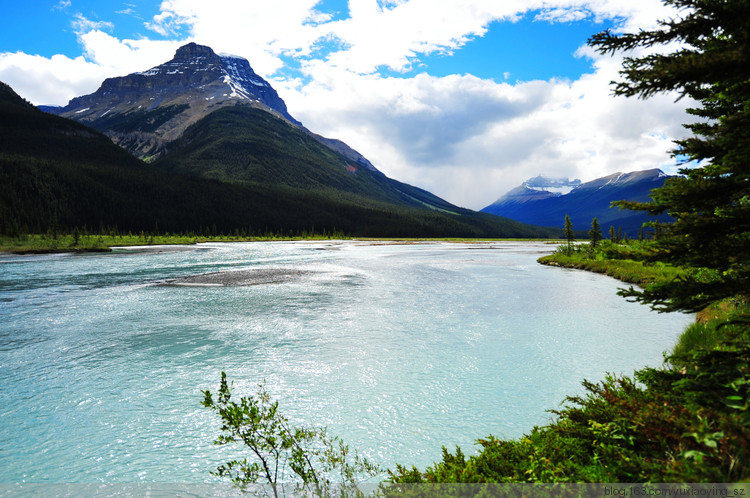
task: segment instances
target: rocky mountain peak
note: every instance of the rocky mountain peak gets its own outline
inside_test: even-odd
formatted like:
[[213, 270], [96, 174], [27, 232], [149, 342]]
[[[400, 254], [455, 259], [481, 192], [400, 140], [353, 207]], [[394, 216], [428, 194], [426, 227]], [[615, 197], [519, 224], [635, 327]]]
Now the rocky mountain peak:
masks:
[[195, 59], [204, 58], [209, 59], [218, 57], [210, 47], [197, 44], [193, 42], [185, 45], [177, 49], [173, 61], [189, 61]]
[[49, 112], [80, 121], [105, 133], [114, 141], [141, 158], [152, 158], [162, 153], [167, 143], [179, 137], [186, 128], [211, 112], [227, 105], [245, 104], [262, 109], [298, 127], [303, 126], [289, 114], [284, 102], [268, 82], [255, 73], [246, 59], [235, 56], [216, 54], [210, 47], [193, 43], [179, 47], [172, 60], [142, 72], [106, 79], [96, 92], [72, 99], [66, 107], [44, 109]]
[[297, 126], [302, 126], [288, 112], [285, 104], [268, 82], [254, 72], [247, 60], [238, 56], [218, 55], [209, 47], [190, 43], [179, 48], [172, 60], [142, 72], [106, 79], [98, 90], [92, 94], [72, 99], [67, 106], [57, 109], [55, 113], [97, 126], [97, 121], [106, 116], [154, 109], [167, 106], [185, 106], [203, 108], [243, 101], [263, 108]]
[[178, 93], [186, 95], [197, 91], [204, 100], [214, 103], [235, 99], [259, 103], [266, 106], [286, 120], [296, 125], [301, 125], [288, 112], [285, 104], [268, 82], [255, 73], [247, 60], [241, 57], [230, 55], [217, 55], [210, 47], [192, 43], [179, 47], [172, 60], [143, 72], [125, 77], [130, 79], [129, 84], [142, 87], [162, 93]]

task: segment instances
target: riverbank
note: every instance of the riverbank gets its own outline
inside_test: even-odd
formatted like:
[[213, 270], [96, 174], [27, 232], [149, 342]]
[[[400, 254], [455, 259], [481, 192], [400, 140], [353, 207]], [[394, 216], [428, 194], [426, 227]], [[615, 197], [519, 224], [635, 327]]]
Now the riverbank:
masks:
[[660, 262], [648, 262], [629, 259], [609, 259], [596, 255], [592, 257], [585, 252], [569, 254], [558, 252], [553, 254], [539, 258], [538, 263], [545, 265], [584, 270], [607, 275], [627, 283], [643, 287], [657, 282], [671, 280], [685, 273], [682, 269]]
[[[698, 314], [696, 322], [685, 330], [661, 367], [640, 369], [631, 376], [610, 376], [598, 384], [583, 380], [586, 395], [566, 397], [560, 410], [550, 410], [558, 416], [555, 421], [514, 440], [501, 440], [492, 436], [476, 441], [481, 448], [478, 454], [467, 457], [458, 447], [453, 453], [444, 448], [442, 459], [423, 471], [400, 466], [390, 473], [395, 483], [630, 482], [747, 482], [750, 477], [750, 321], [750, 302], [747, 296], [736, 296], [713, 304]], [[680, 277], [685, 270], [653, 261], [647, 244], [618, 245], [607, 241], [595, 250], [583, 245], [573, 249], [563, 246], [554, 254], [538, 259], [541, 264], [592, 271], [606, 274], [635, 285], [646, 286]]]

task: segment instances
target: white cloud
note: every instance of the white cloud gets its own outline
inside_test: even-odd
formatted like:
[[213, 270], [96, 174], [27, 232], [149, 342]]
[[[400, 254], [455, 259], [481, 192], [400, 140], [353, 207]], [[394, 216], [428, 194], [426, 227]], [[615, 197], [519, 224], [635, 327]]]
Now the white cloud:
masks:
[[86, 61], [82, 56], [72, 59], [62, 55], [56, 55], [49, 58], [21, 53], [5, 53], [0, 55], [0, 80], [10, 85], [18, 94], [37, 105], [44, 104], [61, 105], [67, 103], [70, 98], [92, 92], [99, 86], [104, 78], [110, 76], [106, 69], [97, 64]]
[[319, 0], [286, 0], [282, 2], [250, 2], [243, 0], [215, 0], [211, 2], [200, 0], [164, 0], [161, 5], [161, 12], [146, 27], [165, 35], [186, 30], [196, 42], [209, 45], [216, 51], [237, 54], [248, 58], [256, 71], [263, 75], [271, 75], [283, 66], [280, 55], [293, 54], [300, 56], [309, 54], [316, 41], [326, 34], [319, 24], [330, 18], [314, 9]]
[[485, 33], [490, 22], [503, 19], [514, 19], [517, 15], [541, 2], [466, 0], [447, 0], [439, 2], [428, 0], [413, 0], [396, 4], [389, 8], [380, 7], [375, 0], [353, 0], [349, 2], [351, 18], [330, 23], [327, 27], [332, 33], [346, 43], [348, 49], [329, 55], [328, 64], [362, 73], [374, 72], [379, 66], [386, 66], [397, 71], [408, 70], [419, 56], [438, 52], [449, 54], [463, 46], [472, 39]]
[[511, 85], [466, 76], [432, 77], [424, 74], [408, 79], [356, 74], [322, 64], [309, 68], [314, 82], [304, 86], [287, 86], [283, 92], [292, 113], [310, 128], [324, 135], [340, 138], [360, 151], [388, 175], [427, 189], [459, 205], [479, 209], [491, 203], [504, 192], [537, 174], [564, 175], [588, 180], [616, 172], [652, 168], [671, 163], [668, 152], [672, 147], [671, 139], [685, 134], [680, 125], [684, 117], [685, 102], [675, 105], [673, 96], [660, 96], [647, 101], [611, 97], [609, 82], [616, 77], [619, 62], [602, 58], [596, 72], [575, 81], [537, 81]]
[[110, 30], [114, 28], [114, 26], [111, 22], [103, 21], [94, 21], [87, 18], [78, 12], [71, 24], [75, 32], [79, 35], [84, 34], [93, 30], [97, 30], [106, 29]]
[[591, 16], [590, 12], [585, 10], [567, 9], [555, 8], [557, 9], [549, 9], [545, 10], [536, 16], [534, 20], [553, 22], [573, 22], [585, 19]]
[[58, 4], [52, 7], [52, 10], [64, 10], [70, 7], [71, 5], [71, 1], [69, 0], [60, 0]]
[[134, 40], [121, 40], [100, 30], [93, 30], [79, 36], [80, 41], [83, 45], [85, 57], [92, 62], [109, 69], [111, 75], [124, 75], [145, 70], [171, 59], [177, 48], [185, 43], [184, 41], [155, 41], [146, 39]]
[[172, 12], [166, 11], [154, 16], [153, 22], [144, 22], [145, 27], [165, 37], [178, 34], [182, 25], [190, 22], [190, 18], [184, 17], [179, 17]]
[[123, 75], [148, 69], [172, 58], [177, 48], [184, 43], [175, 41], [119, 40], [111, 35], [98, 30], [93, 30], [79, 36], [85, 55], [73, 58], [58, 54], [48, 58], [24, 53], [0, 53], [0, 80], [8, 84], [19, 94], [36, 105], [65, 105], [71, 98], [94, 92], [105, 78]]

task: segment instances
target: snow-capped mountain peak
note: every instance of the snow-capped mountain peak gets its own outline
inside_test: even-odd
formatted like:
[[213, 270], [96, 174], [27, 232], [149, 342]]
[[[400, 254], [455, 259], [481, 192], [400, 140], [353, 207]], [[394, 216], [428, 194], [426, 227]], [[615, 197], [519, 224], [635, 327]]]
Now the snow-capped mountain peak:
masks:
[[254, 72], [247, 59], [234, 55], [224, 54], [218, 55], [209, 47], [191, 43], [178, 49], [174, 58], [170, 61], [150, 69], [130, 76], [140, 76], [148, 79], [144, 84], [157, 94], [178, 90], [198, 88], [203, 90], [202, 99], [207, 100], [237, 99], [259, 102], [278, 112], [286, 119], [297, 124], [286, 111], [286, 107], [268, 82]]
[[73, 99], [56, 113], [66, 116], [77, 113], [79, 120], [92, 123], [103, 116], [105, 112], [114, 114], [128, 112], [134, 109], [151, 110], [166, 106], [197, 106], [229, 104], [244, 101], [260, 106], [297, 126], [302, 126], [288, 112], [285, 104], [268, 82], [254, 72], [246, 58], [230, 55], [218, 55], [209, 47], [191, 43], [178, 48], [173, 59], [150, 69], [125, 76], [106, 79], [95, 93]]
[[[613, 201], [624, 200], [647, 202], [653, 189], [661, 187], [669, 176], [657, 169], [625, 173], [619, 172], [583, 183], [579, 180], [570, 180], [566, 178], [547, 178], [540, 176], [530, 179], [505, 194], [494, 203], [486, 207], [481, 211], [510, 218], [521, 222], [545, 226], [561, 226], [567, 214], [576, 228], [581, 229], [589, 226], [593, 217], [597, 217], [602, 226], [614, 225], [622, 228], [632, 235], [636, 234], [642, 223], [650, 220], [646, 214], [610, 207]], [[566, 194], [564, 189], [569, 189]]]
[[263, 109], [297, 127], [303, 126], [289, 114], [284, 102], [268, 82], [255, 73], [246, 58], [230, 55], [217, 55], [210, 47], [190, 43], [179, 48], [173, 59], [150, 69], [125, 76], [106, 79], [95, 93], [72, 99], [65, 107], [52, 109], [48, 111], [83, 122], [105, 132], [116, 142], [140, 157], [152, 158], [163, 152], [166, 143], [179, 137], [188, 126], [220, 107], [242, 103]]

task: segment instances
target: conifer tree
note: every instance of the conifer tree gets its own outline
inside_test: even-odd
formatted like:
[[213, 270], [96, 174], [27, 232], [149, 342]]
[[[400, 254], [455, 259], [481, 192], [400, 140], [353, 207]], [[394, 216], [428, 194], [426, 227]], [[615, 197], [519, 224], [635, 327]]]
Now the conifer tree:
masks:
[[575, 236], [574, 238], [573, 226], [568, 214], [566, 214], [564, 224], [564, 235], [567, 241], [567, 250], [572, 252], [572, 246]]
[[591, 246], [595, 248], [600, 240], [602, 240], [602, 236], [601, 227], [598, 221], [598, 217], [594, 217], [592, 221], [591, 227], [589, 231], [590, 242]]
[[624, 293], [661, 310], [679, 310], [696, 311], [715, 300], [747, 292], [750, 287], [750, 3], [746, 0], [664, 0], [665, 4], [675, 7], [681, 12], [678, 18], [662, 21], [657, 29], [618, 35], [605, 31], [592, 37], [588, 42], [601, 53], [612, 53], [641, 48], [677, 46], [676, 50], [625, 58], [622, 73], [623, 80], [615, 83], [614, 94], [646, 98], [660, 92], [676, 91], [695, 100], [698, 105], [687, 112], [698, 119], [684, 126], [693, 133], [689, 138], [677, 141], [672, 155], [683, 160], [680, 176], [667, 180], [663, 187], [652, 191], [652, 203], [618, 202], [619, 207], [642, 210], [654, 215], [666, 212], [676, 220], [666, 226], [657, 226], [657, 257], [693, 268], [686, 278], [642, 291], [629, 290]]

